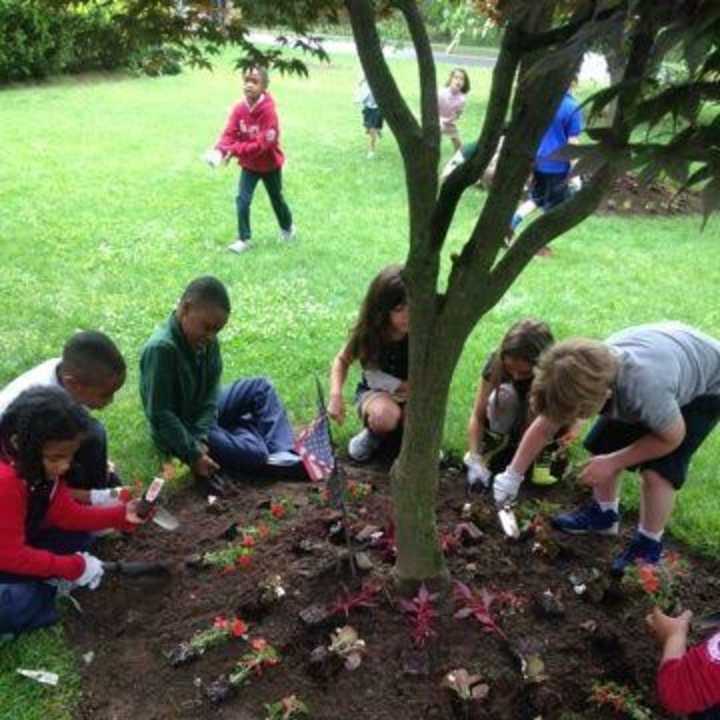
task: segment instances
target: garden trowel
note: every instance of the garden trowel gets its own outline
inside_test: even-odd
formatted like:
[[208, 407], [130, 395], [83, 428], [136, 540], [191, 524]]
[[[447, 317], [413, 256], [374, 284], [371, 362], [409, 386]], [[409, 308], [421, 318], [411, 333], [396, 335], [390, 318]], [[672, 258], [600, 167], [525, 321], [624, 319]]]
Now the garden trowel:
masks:
[[107, 572], [116, 573], [127, 577], [154, 576], [161, 576], [170, 574], [170, 569], [168, 565], [162, 562], [140, 561], [105, 561], [102, 568]]
[[152, 521], [162, 528], [168, 531], [175, 531], [179, 526], [179, 522], [175, 516], [166, 509], [157, 505], [154, 509], [154, 513], [152, 516]]
[[517, 539], [520, 537], [520, 532], [517, 520], [512, 504], [507, 503], [498, 512], [498, 518], [502, 529], [504, 533], [508, 538]]

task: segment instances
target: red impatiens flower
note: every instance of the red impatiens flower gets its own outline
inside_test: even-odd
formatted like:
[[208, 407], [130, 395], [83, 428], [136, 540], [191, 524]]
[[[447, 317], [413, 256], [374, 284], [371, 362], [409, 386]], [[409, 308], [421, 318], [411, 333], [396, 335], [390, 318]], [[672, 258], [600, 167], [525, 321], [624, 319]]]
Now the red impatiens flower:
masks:
[[260, 652], [264, 650], [267, 646], [267, 641], [263, 638], [256, 638], [251, 640], [250, 644], [254, 650]]
[[227, 575], [235, 572], [236, 568], [234, 565], [230, 564], [224, 566], [221, 570], [221, 574], [223, 575]]
[[270, 528], [264, 523], [260, 523], [257, 527], [257, 531], [258, 535], [261, 540], [266, 540], [270, 536], [271, 532]]
[[655, 594], [660, 588], [660, 581], [655, 571], [655, 567], [648, 564], [644, 564], [639, 567], [638, 572], [641, 584], [645, 592], [649, 594]]
[[270, 511], [273, 517], [277, 519], [281, 519], [285, 516], [286, 512], [285, 508], [282, 504], [278, 503], [272, 503], [270, 507]]
[[249, 569], [252, 565], [252, 556], [248, 554], [244, 555], [240, 555], [236, 560], [236, 566], [244, 570]]
[[241, 637], [246, 635], [248, 631], [248, 627], [246, 623], [240, 618], [236, 618], [233, 622], [230, 628], [231, 634], [235, 637]]
[[243, 547], [250, 548], [254, 547], [255, 543], [255, 542], [254, 538], [250, 535], [244, 535], [241, 544]]
[[214, 618], [213, 627], [217, 629], [223, 630], [227, 630], [229, 627], [229, 622], [224, 616], [220, 615]]

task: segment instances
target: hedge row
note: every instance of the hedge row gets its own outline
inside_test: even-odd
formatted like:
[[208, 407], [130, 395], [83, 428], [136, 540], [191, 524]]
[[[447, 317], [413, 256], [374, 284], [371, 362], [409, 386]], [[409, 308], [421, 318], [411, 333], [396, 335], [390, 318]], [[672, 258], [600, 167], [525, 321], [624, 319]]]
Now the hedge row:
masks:
[[154, 74], [165, 72], [179, 72], [179, 65], [172, 56], [161, 48], [139, 46], [138, 41], [128, 38], [114, 26], [110, 12], [96, 6], [81, 12], [51, 8], [46, 0], [0, 0], [0, 83], [38, 79], [63, 73], [104, 70], [127, 67]]

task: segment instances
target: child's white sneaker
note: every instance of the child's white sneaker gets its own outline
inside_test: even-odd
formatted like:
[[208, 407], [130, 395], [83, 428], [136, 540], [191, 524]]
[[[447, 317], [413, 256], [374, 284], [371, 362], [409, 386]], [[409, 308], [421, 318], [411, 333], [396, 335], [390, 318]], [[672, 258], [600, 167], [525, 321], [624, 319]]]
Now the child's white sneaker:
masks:
[[291, 227], [287, 230], [280, 229], [280, 240], [288, 242], [295, 239], [297, 233], [295, 225], [291, 225]]
[[250, 241], [245, 241], [241, 239], [238, 239], [232, 243], [228, 246], [228, 250], [237, 254], [239, 254], [251, 249]]
[[379, 447], [381, 443], [381, 437], [372, 433], [371, 431], [366, 428], [350, 439], [348, 447], [348, 453], [352, 460], [360, 463], [368, 461]]

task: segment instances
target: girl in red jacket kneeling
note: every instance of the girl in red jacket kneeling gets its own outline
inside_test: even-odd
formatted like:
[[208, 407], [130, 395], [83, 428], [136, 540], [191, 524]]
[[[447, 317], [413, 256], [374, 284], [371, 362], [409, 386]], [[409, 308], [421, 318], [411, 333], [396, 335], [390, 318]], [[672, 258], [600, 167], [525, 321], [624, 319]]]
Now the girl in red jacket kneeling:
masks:
[[92, 532], [110, 528], [130, 530], [143, 521], [136, 515], [137, 501], [100, 507], [83, 505], [74, 500], [63, 479], [69, 470], [75, 454], [90, 426], [89, 416], [84, 408], [73, 401], [63, 389], [52, 387], [34, 387], [22, 392], [0, 419], [0, 636], [12, 635], [54, 623], [58, 618], [55, 602], [59, 579], [95, 590], [99, 585], [103, 574], [102, 562], [87, 552], [93, 540]]

